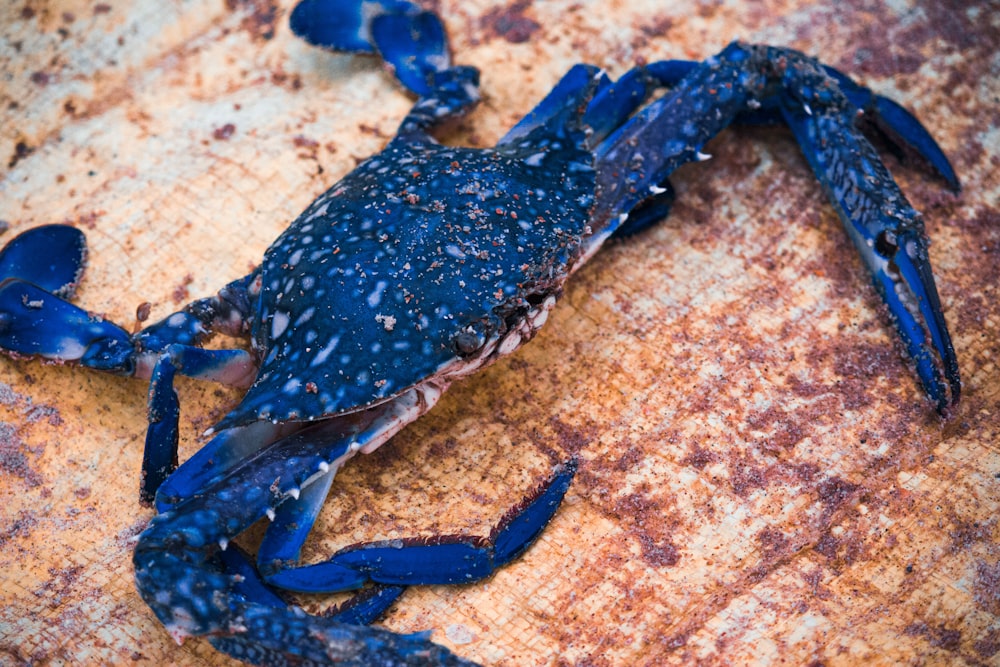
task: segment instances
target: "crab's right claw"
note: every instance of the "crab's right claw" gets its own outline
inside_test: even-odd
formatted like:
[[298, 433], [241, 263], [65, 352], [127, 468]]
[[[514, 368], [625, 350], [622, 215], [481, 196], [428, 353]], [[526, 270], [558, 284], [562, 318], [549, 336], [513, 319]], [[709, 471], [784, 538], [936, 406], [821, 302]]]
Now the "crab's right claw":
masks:
[[0, 283], [0, 348], [16, 355], [40, 356], [54, 361], [75, 362], [90, 368], [126, 374], [134, 373], [134, 354], [129, 334], [118, 326], [86, 311], [29, 282], [16, 278], [9, 278]]
[[943, 315], [929, 260], [928, 245], [919, 213], [910, 206], [875, 151], [852, 122], [853, 112], [846, 108], [842, 113], [812, 114], [807, 107], [786, 103], [783, 113], [812, 168], [832, 199], [845, 226], [871, 273], [875, 284], [887, 305], [909, 354], [913, 360], [923, 388], [942, 413], [959, 400], [961, 386], [957, 359]]
[[916, 369], [925, 391], [937, 405], [939, 413], [959, 401], [961, 386], [957, 359], [945, 321], [930, 265], [927, 242], [920, 224], [908, 224], [904, 226], [887, 225], [866, 244], [865, 259], [872, 269], [873, 277], [895, 321], [901, 337], [916, 365]]

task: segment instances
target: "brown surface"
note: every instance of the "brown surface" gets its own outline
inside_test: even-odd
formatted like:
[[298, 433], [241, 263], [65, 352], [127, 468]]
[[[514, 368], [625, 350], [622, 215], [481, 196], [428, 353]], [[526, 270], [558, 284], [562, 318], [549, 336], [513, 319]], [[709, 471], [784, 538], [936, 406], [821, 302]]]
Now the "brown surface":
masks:
[[[858, 260], [787, 131], [773, 129], [731, 130], [708, 147], [715, 159], [683, 169], [675, 179], [680, 201], [668, 222], [637, 238], [611, 246], [575, 277], [543, 333], [520, 353], [453, 389], [436, 410], [373, 456], [353, 462], [337, 481], [309, 558], [353, 541], [442, 531], [481, 534], [558, 460], [577, 453], [583, 464], [564, 506], [534, 549], [487, 582], [462, 588], [430, 587], [409, 591], [385, 623], [400, 632], [434, 627], [434, 638], [484, 663], [609, 665], [712, 664], [993, 663], [1000, 659], [1000, 493], [997, 266], [1000, 255], [997, 5], [892, 3], [895, 10], [854, 0], [829, 7], [800, 2], [604, 3], [441, 3], [459, 60], [482, 67], [486, 101], [456, 132], [459, 141], [488, 146], [578, 60], [621, 72], [638, 60], [707, 57], [734, 37], [798, 47], [842, 68], [916, 111], [952, 158], [966, 188], [957, 199], [911, 168], [888, 161], [914, 204], [926, 214], [937, 278], [966, 387], [958, 414], [942, 422], [923, 398]], [[66, 220], [87, 230], [92, 258], [78, 301], [128, 326], [146, 301], [153, 320], [247, 272], [287, 219], [390, 136], [409, 101], [371, 59], [325, 55], [293, 40], [286, 27], [288, 5], [231, 1], [105, 3], [20, 1], [0, 5], [0, 157], [0, 217], [16, 230]], [[144, 384], [80, 369], [0, 359], [0, 663], [97, 662], [199, 665], [226, 662], [202, 640], [175, 646], [133, 591], [131, 543], [151, 515], [136, 502], [146, 406]], [[183, 457], [197, 448], [199, 434], [238, 397], [228, 389], [181, 380]]]

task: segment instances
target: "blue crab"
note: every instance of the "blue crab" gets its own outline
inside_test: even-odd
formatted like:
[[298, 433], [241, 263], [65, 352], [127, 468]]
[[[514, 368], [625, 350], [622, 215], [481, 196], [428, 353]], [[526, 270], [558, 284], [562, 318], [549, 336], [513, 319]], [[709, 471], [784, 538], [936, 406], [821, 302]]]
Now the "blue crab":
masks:
[[[667, 177], [682, 164], [702, 158], [701, 145], [732, 122], [788, 124], [871, 271], [928, 395], [941, 412], [959, 400], [958, 367], [930, 269], [923, 226], [861, 132], [873, 130], [926, 161], [951, 187], [959, 184], [941, 150], [911, 114], [828, 67], [789, 49], [734, 43], [706, 62], [666, 61], [631, 70], [614, 83], [594, 66], [573, 67], [538, 106], [488, 151], [440, 146], [427, 132], [467, 111], [478, 100], [478, 71], [451, 64], [440, 19], [404, 1], [344, 2], [305, 0], [292, 15], [293, 31], [319, 47], [378, 54], [418, 99], [387, 146], [318, 198], [267, 250], [259, 269], [134, 335], [69, 303], [85, 262], [85, 241], [76, 229], [58, 225], [36, 228], [14, 239], [0, 254], [0, 346], [12, 355], [30, 355], [150, 379], [149, 417], [141, 492], [159, 511], [137, 543], [134, 560], [139, 593], [175, 638], [207, 635], [217, 648], [249, 662], [272, 664], [469, 664], [420, 634], [402, 636], [368, 626], [411, 584], [474, 582], [521, 555], [548, 523], [571, 482], [576, 462], [564, 462], [484, 539], [446, 537], [348, 546], [320, 564], [298, 566], [299, 552], [338, 469], [357, 452], [370, 452], [432, 407], [450, 383], [517, 349], [543, 325], [567, 278], [612, 237], [629, 236], [667, 215], [673, 196]], [[212, 429], [214, 438], [176, 470], [178, 401], [172, 387], [175, 373], [249, 387], [242, 401]], [[316, 618], [288, 605], [277, 591], [332, 592], [364, 588], [364, 592], [334, 614]], [[265, 516], [270, 520], [254, 562], [230, 541]], [[200, 344], [214, 332], [250, 339], [250, 349], [204, 350]]]

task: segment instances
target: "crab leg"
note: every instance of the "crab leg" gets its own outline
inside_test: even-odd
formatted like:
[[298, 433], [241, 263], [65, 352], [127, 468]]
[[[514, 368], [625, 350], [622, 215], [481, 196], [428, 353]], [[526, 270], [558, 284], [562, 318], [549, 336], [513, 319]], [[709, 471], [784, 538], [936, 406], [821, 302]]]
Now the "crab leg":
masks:
[[[251, 555], [242, 550], [238, 545], [229, 547], [218, 553], [218, 557], [227, 573], [235, 575], [234, 595], [252, 601], [257, 604], [285, 610], [289, 606], [288, 602], [274, 591], [272, 587], [261, 577], [259, 568], [253, 564]], [[378, 620], [405, 591], [408, 586], [402, 585], [373, 584], [366, 587], [338, 607], [324, 612], [325, 617], [347, 625], [368, 625]], [[274, 510], [278, 515], [284, 507], [293, 501], [287, 500]], [[227, 640], [223, 637], [217, 637], [213, 640], [216, 646]], [[302, 491], [303, 496], [314, 487], [308, 487]], [[358, 587], [364, 581], [363, 575], [359, 580]], [[240, 646], [240, 640], [236, 639], [236, 646]], [[271, 525], [277, 525], [278, 518]], [[219, 649], [229, 652], [228, 648]]]
[[256, 363], [249, 353], [240, 349], [208, 350], [190, 345], [170, 344], [158, 355], [150, 377], [148, 401], [148, 425], [145, 443], [140, 490], [141, 501], [151, 502], [162, 484], [177, 466], [178, 436], [178, 425], [180, 410], [179, 400], [173, 386], [177, 371], [189, 377], [215, 381], [236, 386], [248, 386], [256, 370]]
[[449, 536], [424, 539], [397, 540], [353, 545], [341, 550], [325, 562], [299, 568], [283, 570], [265, 578], [270, 584], [290, 590], [313, 593], [329, 593], [355, 588], [368, 581], [397, 585], [461, 584], [481, 580], [520, 556], [537, 537], [553, 515], [567, 489], [575, 471], [575, 463], [570, 463], [558, 468], [552, 477], [507, 513], [486, 539], [474, 540]]
[[[261, 577], [257, 568], [253, 565], [251, 556], [237, 545], [230, 545], [226, 550], [220, 551], [217, 555], [226, 572], [239, 578], [234, 587], [234, 594], [260, 605], [281, 609], [289, 607], [288, 602], [272, 590]], [[396, 585], [370, 585], [336, 608], [323, 612], [325, 617], [347, 625], [368, 625], [379, 619], [384, 613], [405, 591], [408, 586]], [[221, 642], [228, 641], [223, 637], [215, 637], [212, 642], [218, 647]], [[238, 638], [235, 645], [241, 646]]]
[[165, 512], [189, 497], [215, 484], [226, 476], [231, 469], [266, 446], [302, 428], [301, 424], [276, 425], [266, 421], [261, 421], [221, 431], [178, 467], [156, 491], [155, 506], [158, 512]]
[[[249, 278], [234, 282], [213, 298], [203, 299], [132, 336], [122, 328], [64, 300], [60, 295], [71, 296], [82, 270], [86, 251], [83, 235], [72, 226], [52, 225], [32, 229], [15, 238], [0, 253], [0, 314], [0, 348], [16, 354], [37, 356], [60, 362], [74, 362], [95, 370], [151, 378], [148, 406], [150, 424], [147, 433], [141, 487], [141, 499], [149, 501], [166, 476], [176, 467], [178, 403], [172, 380], [177, 372], [191, 377], [247, 386], [256, 370], [255, 360], [244, 350], [204, 350], [197, 346], [215, 329], [239, 336], [248, 309], [245, 285]], [[53, 257], [49, 263], [39, 261], [38, 257]]]
[[[177, 640], [190, 635], [228, 635], [219, 645], [233, 656], [254, 661], [285, 659], [286, 655], [321, 662], [339, 661], [343, 664], [375, 664], [379, 660], [413, 660], [398, 664], [468, 664], [420, 636], [400, 636], [380, 630], [349, 626], [332, 619], [311, 617], [294, 610], [276, 607], [278, 601], [270, 592], [232, 571], [216, 558], [232, 539], [260, 518], [275, 512], [286, 499], [300, 497], [304, 490], [351, 457], [356, 434], [379, 429], [379, 414], [361, 413], [329, 423], [319, 424], [273, 444], [230, 472], [224, 480], [155, 517], [139, 539], [134, 556], [137, 583], [141, 595]], [[446, 578], [442, 570], [461, 567], [463, 558], [472, 555], [476, 565], [462, 572], [461, 582], [488, 576], [492, 568], [519, 556], [539, 533], [554, 512], [571, 479], [572, 465], [559, 469], [526, 504], [508, 515], [495, 532], [491, 547], [442, 539], [437, 544], [398, 548], [392, 556], [381, 553], [382, 545], [371, 546], [371, 554], [386, 557], [385, 575], [406, 584], [426, 581], [429, 570], [436, 582]], [[352, 558], [362, 570], [362, 581], [383, 570], [364, 556]], [[453, 560], [431, 566], [427, 558], [428, 554]], [[340, 553], [342, 560], [351, 561], [350, 554], [365, 553], [365, 547]], [[408, 575], [403, 564], [409, 560], [419, 565]]]

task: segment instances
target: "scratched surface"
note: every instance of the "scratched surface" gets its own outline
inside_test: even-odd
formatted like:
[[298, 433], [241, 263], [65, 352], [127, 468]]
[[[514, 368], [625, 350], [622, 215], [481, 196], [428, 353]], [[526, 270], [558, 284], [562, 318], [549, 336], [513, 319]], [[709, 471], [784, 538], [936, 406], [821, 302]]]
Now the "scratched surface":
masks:
[[[732, 129], [707, 147], [714, 159], [684, 168], [674, 179], [680, 199], [669, 220], [639, 237], [611, 246], [575, 277], [543, 332], [519, 353], [451, 390], [434, 411], [373, 455], [352, 462], [338, 479], [307, 557], [312, 560], [354, 541], [446, 532], [482, 534], [557, 462], [575, 454], [582, 464], [562, 510], [527, 556], [480, 585], [411, 589], [384, 622], [398, 632], [434, 628], [434, 639], [481, 663], [507, 665], [808, 664], [996, 664], [1000, 656], [1000, 302], [997, 289], [1000, 252], [999, 8], [996, 3], [883, 3], [731, 2], [440, 2], [459, 60], [482, 68], [485, 100], [447, 139], [488, 146], [579, 60], [621, 72], [639, 60], [707, 57], [735, 37], [790, 46], [818, 55], [915, 110], [950, 155], [965, 187], [958, 197], [891, 157], [887, 163], [927, 221], [937, 282], [960, 361], [965, 390], [959, 412], [943, 422], [922, 397], [863, 269], [788, 133], [779, 129]], [[323, 54], [295, 41], [287, 30], [288, 3], [209, 0], [121, 2], [19, 0], [0, 4], [0, 217], [14, 233], [42, 223], [69, 222], [86, 230], [92, 254], [78, 302], [127, 326], [137, 325], [136, 307], [148, 301], [153, 320], [247, 272], [288, 219], [390, 136], [409, 101], [371, 59]], [[0, 360], [0, 664], [101, 663], [204, 665], [228, 662], [201, 640], [174, 645], [132, 588], [131, 546], [151, 514], [136, 501], [146, 408], [143, 383], [78, 369]], [[199, 435], [238, 398], [230, 389], [181, 380], [183, 457], [199, 447]]]

